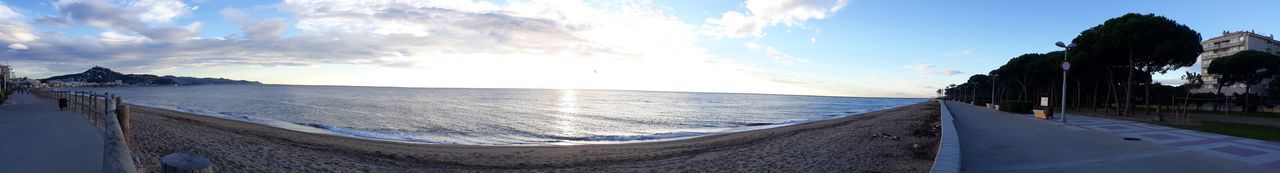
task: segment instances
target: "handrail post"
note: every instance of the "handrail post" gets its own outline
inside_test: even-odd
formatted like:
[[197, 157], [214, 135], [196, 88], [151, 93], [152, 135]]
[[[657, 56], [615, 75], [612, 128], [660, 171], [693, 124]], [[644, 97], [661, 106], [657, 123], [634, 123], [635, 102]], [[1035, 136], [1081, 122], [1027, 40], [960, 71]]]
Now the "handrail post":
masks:
[[[83, 112], [80, 110], [82, 109], [81, 105], [80, 98], [78, 95], [78, 93], [72, 92], [73, 93], [69, 93], [72, 98], [74, 101], [72, 102], [74, 106], [73, 106], [75, 110], [74, 112], [79, 113]], [[83, 116], [82, 114], [81, 116]]]
[[[128, 118], [119, 114], [112, 114], [111, 108], [112, 105], [110, 97], [103, 95], [104, 105], [107, 110], [103, 110], [103, 123], [106, 134], [104, 134], [105, 141], [104, 150], [103, 170], [107, 172], [115, 172], [132, 173], [137, 172], [133, 156], [129, 147], [130, 145], [128, 141], [129, 137], [126, 134], [127, 125], [122, 124], [128, 120], [121, 121], [122, 118]], [[116, 109], [115, 112], [119, 112], [122, 110]]]
[[128, 105], [124, 103], [122, 98], [118, 96], [113, 96], [115, 103], [115, 112], [117, 116], [118, 121], [124, 136], [124, 141], [127, 146], [131, 146], [131, 136], [130, 110]]
[[109, 113], [111, 109], [112, 104], [111, 106], [112, 101], [111, 98], [106, 95], [104, 95], [102, 96], [103, 100], [103, 108], [104, 108], [102, 112], [104, 115]]

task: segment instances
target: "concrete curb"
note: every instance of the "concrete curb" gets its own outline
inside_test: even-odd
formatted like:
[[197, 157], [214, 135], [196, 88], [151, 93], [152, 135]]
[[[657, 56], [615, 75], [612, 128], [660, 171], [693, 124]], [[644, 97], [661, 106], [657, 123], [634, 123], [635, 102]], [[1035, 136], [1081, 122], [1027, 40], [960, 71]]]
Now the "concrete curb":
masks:
[[945, 104], [946, 101], [939, 100], [940, 108], [940, 117], [942, 125], [942, 134], [940, 138], [938, 151], [932, 168], [931, 168], [930, 172], [935, 173], [956, 173], [960, 172], [961, 160], [961, 156], [959, 138], [958, 134], [954, 125], [954, 118]]

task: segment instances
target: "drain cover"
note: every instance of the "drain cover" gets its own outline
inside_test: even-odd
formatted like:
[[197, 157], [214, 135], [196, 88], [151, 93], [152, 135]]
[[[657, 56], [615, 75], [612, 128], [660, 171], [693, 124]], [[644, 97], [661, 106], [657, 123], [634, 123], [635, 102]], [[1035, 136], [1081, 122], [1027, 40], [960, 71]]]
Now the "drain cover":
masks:
[[1141, 141], [1141, 139], [1139, 138], [1126, 137], [1124, 138], [1123, 139], [1123, 140], [1130, 141]]

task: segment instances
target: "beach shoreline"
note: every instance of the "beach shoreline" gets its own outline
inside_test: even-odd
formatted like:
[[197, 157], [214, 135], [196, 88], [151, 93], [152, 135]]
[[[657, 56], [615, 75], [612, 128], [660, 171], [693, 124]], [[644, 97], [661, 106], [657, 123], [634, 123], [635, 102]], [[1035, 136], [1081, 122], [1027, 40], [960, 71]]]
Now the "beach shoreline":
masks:
[[[848, 143], [873, 143], [898, 144], [912, 151], [887, 151], [862, 147], [872, 154], [878, 151], [891, 156], [875, 156], [873, 160], [893, 163], [863, 163], [877, 166], [851, 164], [871, 170], [927, 171], [936, 148], [937, 134], [920, 134], [920, 127], [928, 128], [930, 116], [934, 125], [937, 121], [937, 101], [922, 103], [838, 118], [789, 125], [785, 126], [680, 139], [616, 144], [602, 144], [510, 146], [437, 144], [411, 143], [296, 131], [254, 123], [134, 105], [131, 118], [133, 129], [133, 149], [140, 159], [139, 165], [148, 170], [159, 170], [158, 159], [165, 154], [179, 152], [200, 154], [210, 158], [220, 170], [236, 172], [286, 172], [309, 171], [368, 172], [416, 170], [463, 171], [501, 171], [626, 170], [638, 171], [658, 169], [662, 166], [685, 166], [674, 168], [680, 170], [700, 170], [711, 165], [694, 165], [690, 160], [715, 160], [738, 159], [719, 152], [756, 146], [767, 147], [765, 143], [792, 138], [833, 138], [815, 131], [832, 130], [853, 125], [861, 125], [864, 132], [834, 137]], [[831, 162], [830, 158], [777, 158], [771, 161], [752, 157], [758, 162], [798, 162], [806, 161]], [[875, 121], [887, 121], [896, 119], [910, 120], [919, 122], [888, 125]], [[897, 136], [898, 140], [881, 139], [878, 134]], [[795, 170], [789, 167], [782, 166], [762, 169]], [[742, 166], [737, 169], [752, 170], [754, 166]], [[817, 170], [851, 170], [841, 166], [845, 169], [812, 169]], [[797, 146], [771, 146], [778, 149]], [[886, 164], [897, 169], [885, 169]], [[765, 167], [771, 164], [752, 164]]]

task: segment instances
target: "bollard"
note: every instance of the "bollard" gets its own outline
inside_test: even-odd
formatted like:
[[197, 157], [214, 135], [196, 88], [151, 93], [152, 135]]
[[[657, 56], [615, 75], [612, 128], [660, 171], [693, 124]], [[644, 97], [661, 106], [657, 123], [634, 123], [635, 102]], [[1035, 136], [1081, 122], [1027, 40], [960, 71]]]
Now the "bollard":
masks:
[[78, 95], [77, 93], [71, 93], [71, 97], [73, 98], [73, 101], [72, 101], [74, 109], [76, 113], [82, 113], [82, 108], [83, 110], [81, 99]]
[[59, 110], [66, 110], [67, 107], [68, 109], [68, 100], [65, 98], [58, 98], [58, 104]]
[[212, 163], [207, 159], [198, 155], [182, 153], [173, 153], [165, 156], [161, 159], [162, 163], [162, 173], [214, 173]]

